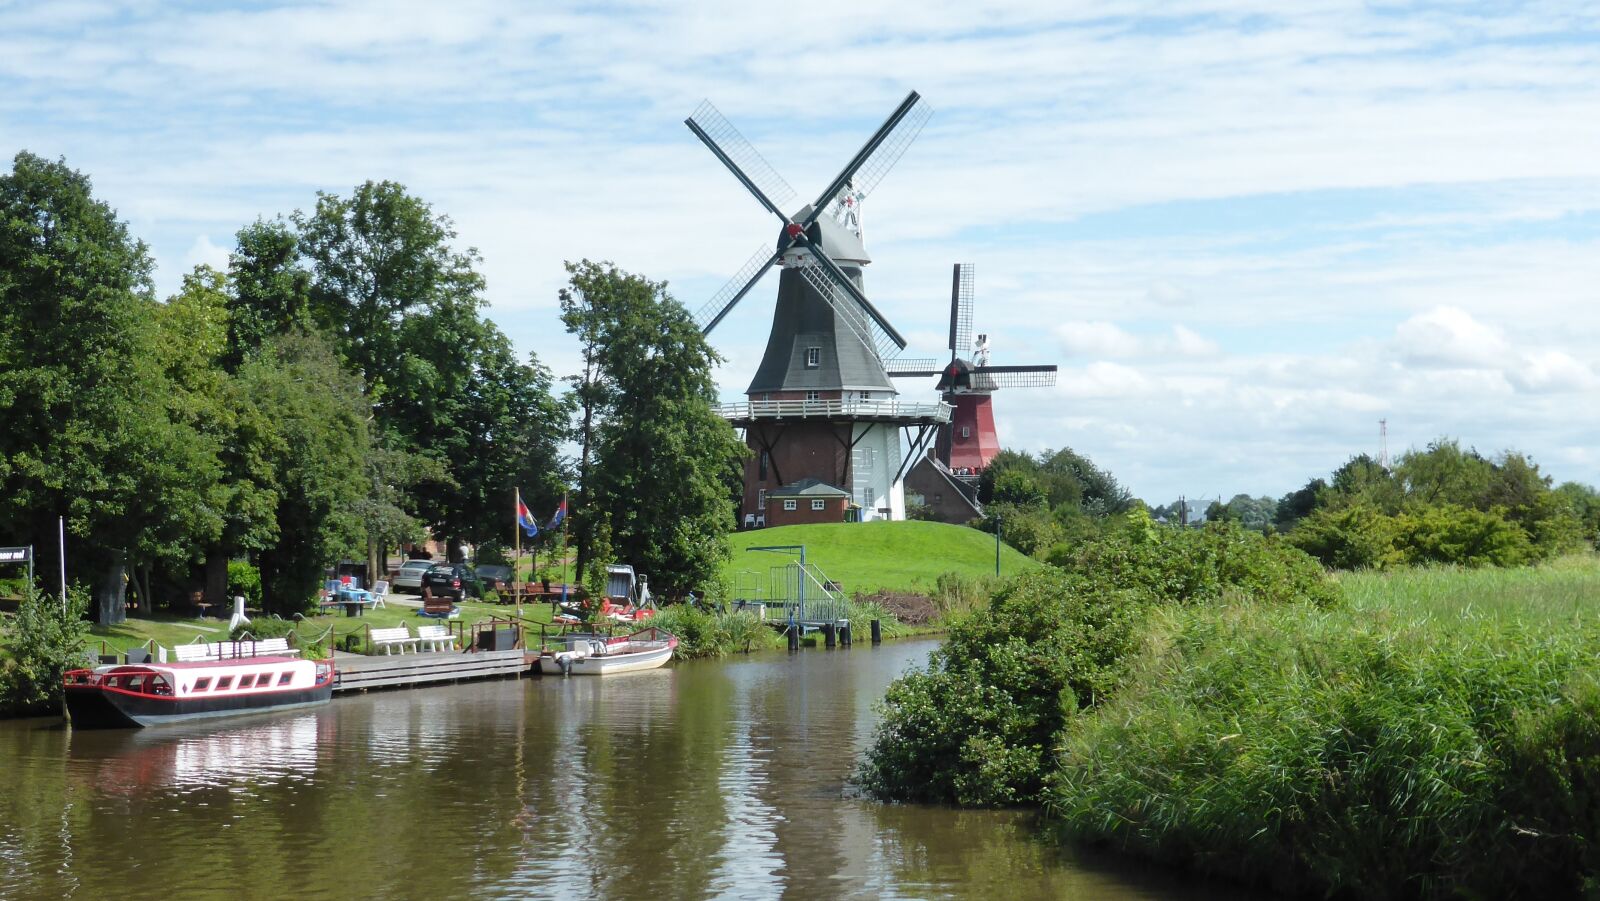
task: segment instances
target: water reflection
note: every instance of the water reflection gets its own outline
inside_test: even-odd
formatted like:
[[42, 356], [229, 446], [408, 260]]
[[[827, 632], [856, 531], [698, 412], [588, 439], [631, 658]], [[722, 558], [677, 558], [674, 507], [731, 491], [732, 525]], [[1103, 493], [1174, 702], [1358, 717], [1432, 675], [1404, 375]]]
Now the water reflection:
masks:
[[0, 832], [0, 898], [178, 897], [188, 898], [524, 897], [685, 898], [868, 897], [904, 898], [1193, 896], [1170, 881], [1144, 881], [1041, 844], [1020, 814], [876, 805], [847, 795], [846, 784], [872, 723], [871, 706], [892, 676], [923, 660], [932, 643], [750, 657], [725, 663], [682, 663], [657, 671], [611, 677], [490, 682], [343, 698], [315, 711], [179, 729], [83, 733], [33, 724], [0, 724]]

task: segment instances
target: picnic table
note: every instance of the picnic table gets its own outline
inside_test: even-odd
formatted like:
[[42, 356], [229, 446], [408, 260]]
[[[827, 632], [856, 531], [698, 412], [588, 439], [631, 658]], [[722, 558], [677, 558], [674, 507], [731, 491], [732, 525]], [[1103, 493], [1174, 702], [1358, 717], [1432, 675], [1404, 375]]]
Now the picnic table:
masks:
[[363, 615], [366, 608], [374, 603], [370, 592], [359, 589], [342, 588], [334, 595], [321, 602], [319, 606], [329, 608], [343, 606], [346, 617], [354, 617]]

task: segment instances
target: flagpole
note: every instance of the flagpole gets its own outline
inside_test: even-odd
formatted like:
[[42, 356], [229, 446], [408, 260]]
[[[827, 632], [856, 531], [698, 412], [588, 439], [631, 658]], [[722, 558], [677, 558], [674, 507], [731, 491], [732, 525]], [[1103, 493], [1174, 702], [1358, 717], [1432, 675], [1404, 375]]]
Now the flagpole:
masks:
[[567, 505], [568, 501], [568, 493], [564, 491], [562, 506], [564, 512], [562, 522], [563, 533], [562, 548], [562, 597], [563, 602], [568, 601], [567, 592], [567, 564], [568, 542], [568, 523], [570, 519], [570, 510]]
[[521, 512], [522, 504], [520, 497], [520, 487], [515, 487], [514, 524], [514, 559], [512, 571], [512, 579], [517, 615], [520, 620], [522, 616], [521, 584], [518, 580], [520, 565]]

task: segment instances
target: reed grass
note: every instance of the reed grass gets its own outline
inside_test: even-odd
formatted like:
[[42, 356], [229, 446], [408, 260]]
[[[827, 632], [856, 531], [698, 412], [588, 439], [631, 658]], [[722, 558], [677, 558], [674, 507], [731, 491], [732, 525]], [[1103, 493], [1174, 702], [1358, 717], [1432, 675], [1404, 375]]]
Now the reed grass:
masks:
[[1112, 699], [1064, 729], [1045, 804], [1061, 835], [1286, 890], [1363, 897], [1576, 897], [1600, 890], [1600, 563], [1582, 557], [1519, 571], [1428, 569], [1340, 577], [1346, 603], [1337, 607], [1240, 605], [1152, 609], [1127, 680]]

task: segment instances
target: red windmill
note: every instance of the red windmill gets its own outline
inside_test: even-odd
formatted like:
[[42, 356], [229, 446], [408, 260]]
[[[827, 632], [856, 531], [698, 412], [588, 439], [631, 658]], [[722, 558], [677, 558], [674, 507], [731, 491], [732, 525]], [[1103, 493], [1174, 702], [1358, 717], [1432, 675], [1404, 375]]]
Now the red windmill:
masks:
[[937, 457], [954, 476], [971, 478], [979, 474], [1000, 450], [992, 408], [992, 393], [1001, 388], [1054, 386], [1058, 369], [1055, 364], [999, 366], [990, 365], [987, 334], [979, 334], [974, 341], [972, 333], [972, 312], [974, 288], [974, 267], [969, 264], [954, 264], [949, 335], [950, 361], [942, 370], [933, 371], [894, 367], [889, 374], [896, 378], [939, 378], [936, 389], [954, 409], [951, 422], [939, 432]]

